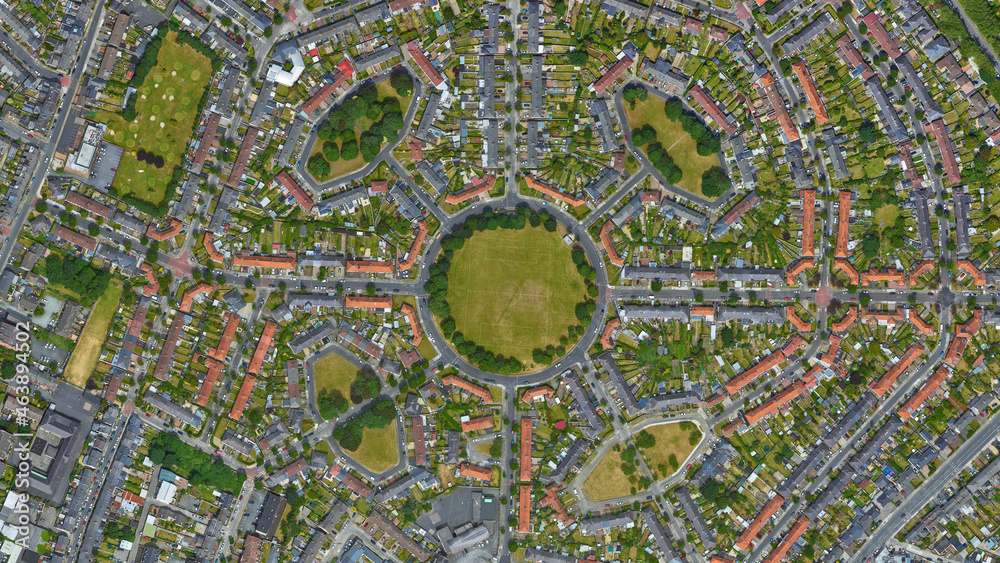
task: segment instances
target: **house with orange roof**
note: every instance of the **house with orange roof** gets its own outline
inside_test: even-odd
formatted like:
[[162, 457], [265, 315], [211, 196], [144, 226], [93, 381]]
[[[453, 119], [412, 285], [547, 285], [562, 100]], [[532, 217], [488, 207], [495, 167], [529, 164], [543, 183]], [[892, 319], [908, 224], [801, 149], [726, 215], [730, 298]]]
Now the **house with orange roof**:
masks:
[[487, 193], [495, 187], [496, 176], [488, 174], [485, 178], [473, 177], [470, 183], [465, 185], [461, 191], [448, 194], [445, 199], [446, 202], [453, 205], [457, 205], [482, 194]]
[[223, 368], [223, 364], [213, 358], [206, 358], [205, 364], [208, 368], [205, 379], [200, 389], [199, 394], [195, 402], [199, 405], [204, 407], [207, 406], [213, 389]]
[[345, 300], [345, 307], [348, 309], [364, 309], [376, 311], [384, 311], [391, 310], [392, 306], [392, 298], [388, 296], [381, 297], [373, 296], [348, 296]]
[[520, 447], [520, 464], [519, 481], [531, 481], [532, 465], [533, 435], [533, 420], [527, 417], [521, 418]]
[[796, 280], [798, 276], [807, 270], [815, 268], [815, 260], [811, 257], [805, 257], [796, 261], [786, 273], [786, 283], [789, 285], [796, 285]]
[[519, 490], [519, 500], [518, 531], [521, 533], [530, 533], [531, 499], [531, 485], [520, 485]]
[[602, 228], [600, 235], [601, 241], [605, 248], [610, 262], [614, 265], [619, 267], [624, 265], [624, 261], [615, 248], [611, 235], [611, 232], [614, 228], [614, 223], [609, 219]]
[[716, 272], [713, 270], [694, 270], [692, 273], [692, 281], [716, 281]]
[[411, 136], [407, 144], [410, 151], [411, 158], [414, 162], [418, 163], [423, 160], [422, 145], [422, 141]]
[[908, 317], [910, 321], [918, 331], [924, 334], [932, 334], [936, 332], [936, 327], [927, 321], [926, 321], [914, 310], [908, 310]]
[[804, 347], [806, 343], [805, 339], [800, 334], [794, 334], [781, 349], [782, 353], [788, 358], [796, 351], [800, 348]]
[[781, 350], [777, 350], [768, 356], [733, 378], [726, 385], [726, 389], [730, 394], [734, 394], [757, 378], [780, 364], [785, 358]]
[[554, 391], [547, 385], [543, 385], [527, 389], [522, 395], [522, 403], [531, 404], [540, 400], [547, 401], [554, 397], [555, 395]]
[[858, 308], [852, 305], [848, 307], [848, 311], [844, 318], [834, 323], [831, 327], [832, 332], [847, 332], [851, 328], [858, 318]]
[[459, 472], [460, 476], [473, 479], [478, 479], [486, 482], [490, 482], [492, 475], [491, 469], [486, 467], [482, 467], [465, 462], [460, 465]]
[[882, 326], [894, 326], [901, 325], [905, 320], [904, 311], [898, 308], [891, 311], [871, 311], [865, 308], [861, 312], [861, 321], [867, 324], [876, 324]]
[[865, 287], [869, 287], [871, 283], [884, 282], [894, 283], [905, 287], [907, 284], [905, 271], [897, 269], [870, 269], [862, 274], [861, 281], [861, 285]]
[[183, 224], [180, 220], [171, 217], [168, 224], [162, 228], [158, 228], [155, 223], [149, 225], [146, 234], [148, 238], [159, 241], [165, 241], [179, 234], [183, 228]]
[[399, 270], [404, 271], [409, 270], [414, 264], [416, 260], [420, 255], [420, 252], [429, 230], [428, 226], [425, 220], [418, 221], [418, 230], [416, 236], [409, 249], [405, 260], [399, 262]]
[[839, 196], [838, 231], [835, 254], [835, 258], [845, 258], [849, 255], [848, 251], [850, 219], [850, 212], [852, 192], [848, 191], [840, 191]]
[[713, 321], [715, 314], [715, 308], [711, 305], [692, 305], [690, 314], [691, 320]]
[[581, 197], [573, 195], [563, 192], [535, 179], [533, 175], [527, 174], [525, 178], [528, 187], [563, 202], [575, 207], [583, 205], [586, 201]]
[[245, 252], [241, 252], [234, 257], [233, 265], [237, 267], [258, 268], [266, 269], [294, 271], [296, 267], [296, 260], [294, 252], [289, 252], [287, 256], [273, 255], [257, 255]]
[[203, 239], [204, 246], [208, 254], [212, 261], [217, 262], [221, 265], [225, 260], [224, 256], [214, 247], [214, 234], [211, 232], [206, 232]]
[[413, 334], [410, 345], [417, 346], [422, 342], [422, 332], [413, 307], [407, 303], [403, 303], [401, 307], [401, 312], [406, 318]]
[[563, 504], [556, 494], [560, 487], [558, 484], [553, 482], [548, 485], [545, 489], [545, 496], [540, 503], [542, 507], [551, 507], [555, 514], [557, 525], [560, 530], [567, 528], [575, 522], [574, 518], [568, 514]]
[[306, 213], [311, 212], [314, 206], [314, 202], [310, 196], [287, 171], [283, 170], [276, 176], [276, 180], [288, 191], [290, 195]]
[[791, 529], [785, 537], [773, 551], [765, 559], [763, 563], [777, 563], [781, 561], [792, 547], [811, 525], [811, 520], [804, 515], [800, 515]]
[[449, 385], [458, 387], [472, 395], [477, 396], [486, 403], [493, 403], [493, 397], [487, 389], [455, 375], [449, 375], [443, 378], [442, 383], [447, 386]]
[[267, 321], [266, 325], [260, 338], [249, 366], [248, 372], [255, 375], [259, 374], [261, 368], [267, 353], [272, 343], [278, 325], [273, 321]]
[[804, 61], [801, 60], [791, 66], [798, 77], [806, 93], [815, 116], [817, 125], [821, 125], [829, 121], [829, 116], [811, 74], [808, 69]]
[[803, 204], [803, 224], [802, 247], [802, 257], [810, 257], [814, 256], [815, 222], [815, 189], [802, 190]]
[[798, 140], [800, 135], [787, 111], [784, 100], [776, 86], [774, 78], [770, 72], [769, 72], [759, 78], [759, 82], [765, 94], [772, 106], [779, 122], [783, 130], [786, 142], [790, 143]]
[[385, 274], [390, 275], [395, 272], [395, 266], [394, 262], [382, 261], [351, 260], [346, 262], [345, 267], [345, 273], [351, 273], [374, 274]]
[[934, 394], [951, 374], [950, 370], [944, 366], [940, 366], [935, 372], [933, 376], [927, 380], [924, 384], [897, 412], [898, 416], [903, 420], [905, 420], [918, 411], [925, 401]]
[[223, 321], [227, 323], [219, 342], [218, 346], [209, 353], [211, 357], [219, 361], [224, 361], [228, 354], [228, 351], [234, 339], [240, 320], [240, 316], [229, 313], [225, 313]]
[[835, 363], [837, 352], [838, 354], [842, 341], [842, 337], [835, 335], [831, 335], [828, 340], [829, 346], [828, 350], [818, 359], [819, 363], [827, 367], [831, 366]]
[[732, 559], [721, 554], [716, 554], [711, 558], [710, 563], [735, 563], [735, 560]]
[[768, 501], [746, 529], [736, 541], [736, 549], [742, 551], [751, 546], [758, 533], [785, 502], [785, 498], [783, 496], [776, 494]]
[[847, 276], [851, 284], [851, 285], [860, 286], [860, 276], [856, 269], [846, 258], [835, 258], [833, 271], [839, 270], [843, 271]]
[[798, 331], [811, 331], [812, 326], [811, 322], [806, 322], [796, 313], [794, 305], [788, 305], [786, 308], [786, 318]]
[[602, 348], [606, 350], [610, 349], [613, 345], [611, 339], [615, 330], [617, 330], [621, 324], [620, 318], [614, 318], [607, 323], [602, 334], [601, 340]]
[[191, 312], [193, 306], [194, 298], [200, 295], [209, 294], [215, 291], [216, 286], [205, 283], [200, 283], [189, 289], [183, 294], [180, 310], [186, 313]]
[[977, 307], [974, 311], [973, 316], [965, 323], [959, 326], [956, 333], [960, 336], [964, 336], [969, 337], [977, 333], [982, 328], [983, 324], [982, 309]]
[[876, 382], [872, 383], [869, 388], [879, 397], [883, 396], [887, 393], [899, 376], [923, 354], [926, 350], [923, 344], [918, 342], [910, 346], [900, 359]]
[[918, 263], [916, 268], [911, 272], [910, 276], [910, 280], [915, 281], [924, 274], [932, 271], [935, 265], [935, 262], [931, 260], [923, 260]]
[[986, 285], [987, 281], [986, 274], [983, 272], [968, 259], [961, 259], [956, 262], [956, 266], [959, 271], [963, 272], [972, 278], [976, 286], [981, 286]]
[[952, 339], [947, 349], [944, 357], [944, 361], [954, 366], [957, 366], [969, 343], [969, 337], [959, 335]]
[[159, 284], [152, 267], [148, 263], [144, 263], [140, 266], [140, 270], [147, 276], [147, 284], [143, 286], [143, 294], [148, 297], [156, 294], [159, 290]]
[[257, 379], [253, 374], [247, 374], [244, 379], [233, 407], [229, 416], [233, 419], [237, 421], [241, 419]]
[[481, 430], [493, 429], [493, 416], [485, 416], [473, 419], [466, 416], [463, 416], [461, 420], [462, 432], [471, 432]]
[[752, 545], [753, 540], [763, 527], [784, 503], [785, 499], [780, 495], [776, 494], [764, 506], [748, 527], [740, 536], [734, 545], [738, 550], [743, 551]]
[[787, 387], [758, 407], [746, 413], [744, 417], [748, 425], [753, 425], [762, 419], [773, 414], [797, 397], [806, 390], [806, 384], [800, 380]]

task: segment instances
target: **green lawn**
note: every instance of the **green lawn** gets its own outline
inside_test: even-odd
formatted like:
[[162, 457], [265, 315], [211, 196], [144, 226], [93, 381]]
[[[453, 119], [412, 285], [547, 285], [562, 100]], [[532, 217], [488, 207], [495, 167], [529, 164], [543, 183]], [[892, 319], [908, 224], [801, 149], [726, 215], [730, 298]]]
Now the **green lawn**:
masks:
[[399, 454], [397, 446], [397, 423], [394, 419], [393, 423], [379, 429], [365, 428], [363, 432], [363, 439], [358, 449], [354, 452], [344, 452], [372, 471], [378, 473], [384, 472], [399, 462]]
[[457, 328], [466, 338], [497, 354], [515, 357], [529, 370], [533, 369], [532, 350], [550, 345], [559, 346], [559, 336], [567, 334], [567, 328], [578, 324], [574, 308], [584, 297], [585, 284], [572, 261], [571, 250], [556, 232], [549, 232], [543, 228], [529, 226], [522, 230], [500, 229], [475, 233], [453, 257], [449, 278], [448, 300]]
[[600, 501], [623, 496], [631, 494], [632, 485], [628, 477], [621, 470], [622, 461], [621, 454], [612, 449], [605, 455], [585, 481], [583, 486], [588, 498], [592, 501]]
[[[100, 111], [95, 119], [108, 125], [106, 138], [126, 149], [113, 184], [121, 195], [129, 194], [143, 201], [156, 205], [162, 202], [174, 169], [181, 164], [192, 136], [199, 102], [211, 79], [212, 65], [210, 60], [189, 46], [178, 43], [176, 31], [167, 33], [158, 56], [157, 63], [137, 93], [136, 109], [138, 116], [133, 122], [125, 122], [119, 114]], [[165, 164], [160, 168], [138, 161], [136, 151], [141, 148], [162, 157]]]
[[708, 170], [718, 165], [717, 155], [701, 156], [697, 153], [697, 145], [683, 129], [680, 121], [669, 121], [664, 114], [665, 101], [650, 95], [646, 101], [636, 103], [635, 110], [630, 109], [628, 102], [624, 104], [629, 130], [651, 125], [657, 131], [657, 141], [665, 148], [676, 164], [683, 171], [683, 176], [678, 185], [681, 188], [698, 195], [702, 195], [701, 184], [702, 175]]
[[113, 281], [106, 292], [93, 307], [89, 318], [76, 344], [75, 349], [68, 362], [64, 373], [66, 381], [78, 387], [84, 387], [96, 365], [102, 348], [117, 310], [123, 291], [122, 285], [118, 281]]
[[893, 226], [899, 214], [899, 210], [896, 205], [886, 204], [874, 212], [874, 223], [880, 232], [889, 227]]
[[[650, 470], [656, 473], [658, 479], [664, 479], [674, 472], [669, 463], [670, 456], [674, 455], [678, 464], [683, 464], [688, 456], [696, 448], [689, 443], [690, 435], [694, 434], [701, 438], [701, 433], [696, 426], [690, 430], [681, 430], [681, 422], [661, 424], [645, 428], [645, 431], [654, 436], [656, 444], [651, 448], [641, 450], [649, 463]], [[666, 472], [659, 469], [661, 465], [667, 466]]]
[[314, 364], [315, 383], [317, 393], [328, 390], [339, 391], [345, 398], [349, 398], [351, 385], [355, 381], [358, 370], [356, 366], [335, 353], [332, 353]]

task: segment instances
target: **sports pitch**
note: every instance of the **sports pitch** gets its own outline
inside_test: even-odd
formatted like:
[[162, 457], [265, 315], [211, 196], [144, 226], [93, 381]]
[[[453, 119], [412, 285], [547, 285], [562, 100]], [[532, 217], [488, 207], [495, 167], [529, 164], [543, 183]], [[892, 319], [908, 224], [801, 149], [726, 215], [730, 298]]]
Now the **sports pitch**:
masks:
[[449, 278], [448, 300], [457, 329], [468, 339], [495, 353], [516, 358], [529, 370], [533, 365], [532, 350], [550, 345], [558, 346], [560, 336], [565, 335], [569, 326], [579, 325], [574, 308], [584, 297], [584, 282], [572, 260], [570, 247], [565, 244], [558, 233], [548, 232], [544, 228], [529, 226], [522, 230], [500, 229], [475, 233], [453, 257]]
[[[108, 125], [107, 139], [125, 148], [113, 186], [123, 195], [131, 194], [138, 199], [156, 205], [162, 202], [175, 167], [181, 164], [193, 133], [195, 115], [201, 98], [210, 81], [212, 73], [212, 61], [191, 47], [178, 42], [176, 32], [169, 32], [165, 37], [157, 58], [157, 63], [135, 95], [139, 96], [136, 105], [137, 116], [134, 122], [127, 122], [118, 114], [99, 111], [96, 119]], [[164, 162], [161, 168], [140, 161], [137, 156], [138, 148], [162, 157]]]

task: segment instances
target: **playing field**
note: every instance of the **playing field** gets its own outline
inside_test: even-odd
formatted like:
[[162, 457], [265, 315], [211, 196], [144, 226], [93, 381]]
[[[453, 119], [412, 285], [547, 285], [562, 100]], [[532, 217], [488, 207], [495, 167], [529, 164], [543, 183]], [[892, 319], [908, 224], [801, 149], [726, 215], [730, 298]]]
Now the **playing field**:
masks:
[[399, 454], [397, 444], [397, 422], [395, 421], [381, 429], [364, 428], [362, 442], [357, 450], [353, 452], [345, 452], [374, 473], [380, 473], [389, 469], [399, 462]]
[[78, 340], [74, 351], [67, 364], [64, 375], [68, 382], [82, 389], [95, 368], [104, 342], [108, 334], [123, 292], [123, 286], [116, 281], [112, 281], [107, 290], [92, 308], [90, 316]]
[[[588, 498], [592, 501], [600, 501], [632, 494], [632, 486], [628, 477], [621, 470], [622, 459], [620, 453], [613, 450], [609, 450], [585, 481], [583, 486]], [[643, 492], [637, 490], [636, 493]]]
[[677, 471], [669, 464], [670, 456], [674, 455], [679, 470], [696, 446], [690, 445], [689, 441], [692, 434], [696, 435], [700, 441], [702, 433], [692, 422], [693, 429], [685, 430], [681, 429], [682, 422], [666, 423], [648, 427], [644, 430], [654, 436], [656, 443], [652, 448], [645, 448], [641, 451], [648, 461], [650, 470], [655, 472], [658, 479], [663, 479]]
[[[678, 186], [685, 190], [703, 196], [701, 188], [702, 177], [705, 172], [719, 164], [717, 155], [701, 156], [697, 153], [697, 144], [683, 129], [680, 121], [669, 121], [664, 114], [665, 101], [650, 94], [646, 101], [636, 103], [635, 110], [631, 110], [628, 102], [624, 104], [629, 130], [643, 127], [648, 124], [656, 130], [657, 140], [667, 151], [677, 166], [682, 170], [683, 174]], [[713, 126], [709, 126], [714, 132], [718, 130]]]
[[355, 381], [358, 368], [335, 353], [332, 353], [314, 364], [314, 379], [317, 393], [326, 390], [339, 391], [344, 397], [349, 399], [351, 385]]
[[[136, 105], [137, 118], [131, 122], [125, 122], [121, 115], [100, 111], [95, 119], [108, 125], [106, 139], [125, 148], [113, 186], [123, 195], [129, 194], [143, 201], [156, 205], [162, 202], [175, 167], [181, 164], [192, 136], [199, 102], [211, 79], [212, 65], [210, 60], [189, 46], [178, 43], [176, 32], [167, 32], [158, 55], [157, 63], [135, 95], [139, 96]], [[163, 158], [163, 166], [158, 168], [154, 165], [138, 161], [136, 152], [139, 148]]]
[[578, 325], [574, 307], [584, 298], [584, 282], [572, 261], [571, 250], [556, 233], [548, 232], [544, 228], [529, 226], [522, 230], [500, 229], [475, 233], [454, 256], [449, 274], [448, 300], [457, 328], [466, 338], [497, 354], [515, 357], [529, 370], [533, 367], [532, 350], [550, 345], [559, 346], [559, 336], [566, 334], [569, 326]]

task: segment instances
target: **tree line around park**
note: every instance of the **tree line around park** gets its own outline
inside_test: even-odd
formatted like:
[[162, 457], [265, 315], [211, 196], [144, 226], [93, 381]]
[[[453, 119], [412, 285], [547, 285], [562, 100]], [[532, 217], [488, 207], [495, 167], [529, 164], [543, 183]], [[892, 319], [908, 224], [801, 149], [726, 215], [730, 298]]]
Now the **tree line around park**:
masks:
[[45, 276], [49, 281], [63, 286], [79, 295], [86, 301], [92, 303], [101, 297], [107, 289], [112, 276], [109, 271], [100, 269], [93, 266], [87, 260], [83, 260], [70, 256], [62, 258], [51, 254], [46, 260], [46, 269]]
[[387, 398], [382, 398], [360, 412], [345, 423], [338, 426], [333, 433], [333, 437], [344, 450], [355, 452], [360, 446], [363, 438], [363, 432], [366, 428], [375, 429], [383, 428], [392, 423], [397, 415], [397, 411], [394, 402]]
[[[664, 116], [671, 121], [680, 121], [683, 130], [697, 143], [697, 153], [701, 156], [709, 156], [721, 151], [721, 139], [701, 121], [698, 115], [685, 109], [680, 99], [672, 98], [665, 103]], [[653, 166], [664, 178], [668, 183], [676, 185], [683, 177], [683, 172], [657, 138], [657, 133], [655, 128], [648, 124], [632, 130], [632, 140], [634, 145], [643, 147], [650, 145], [644, 149]], [[702, 179], [702, 192], [707, 197], [719, 197], [731, 187], [731, 181], [720, 167], [714, 167], [704, 173]], [[623, 90], [623, 99], [634, 107], [637, 102], [646, 100], [649, 94], [644, 86], [632, 85]]]
[[[400, 98], [388, 96], [379, 100], [376, 85], [369, 85], [364, 87], [338, 107], [332, 110], [317, 132], [318, 139], [323, 141], [322, 154], [313, 155], [307, 163], [307, 169], [314, 177], [322, 179], [328, 177], [331, 172], [330, 164], [341, 159], [353, 160], [360, 154], [365, 162], [373, 162], [381, 150], [383, 142], [395, 142], [404, 125]], [[398, 96], [407, 97], [413, 93], [413, 84], [408, 74], [400, 73], [389, 79]], [[371, 124], [360, 134], [360, 140], [356, 136], [355, 130], [361, 118], [367, 118]]]
[[182, 441], [178, 436], [168, 433], [160, 433], [149, 451], [150, 461], [188, 479], [191, 485], [198, 486], [203, 485], [237, 495], [246, 479], [245, 473], [237, 473], [225, 465], [220, 457], [214, 457], [190, 446]]
[[[522, 372], [524, 367], [518, 359], [494, 353], [477, 344], [459, 331], [447, 300], [449, 283], [448, 276], [453, 256], [476, 232], [500, 229], [522, 230], [528, 226], [545, 228], [548, 232], [555, 232], [558, 227], [557, 221], [545, 212], [537, 212], [521, 205], [513, 214], [497, 213], [489, 209], [477, 216], [472, 217], [441, 240], [442, 253], [429, 269], [429, 278], [424, 287], [428, 294], [428, 306], [431, 312], [441, 320], [440, 324], [443, 336], [451, 340], [455, 348], [472, 363], [483, 370], [508, 375]], [[596, 273], [586, 262], [584, 251], [577, 250], [572, 254], [578, 270], [587, 282], [588, 297], [576, 306], [576, 314], [581, 324], [568, 328], [568, 336], [561, 337], [559, 346], [551, 345], [544, 349], [534, 349], [533, 360], [540, 364], [548, 364], [565, 353], [569, 341], [583, 335], [586, 326], [590, 326], [596, 306], [593, 300], [599, 292], [594, 284]]]
[[[350, 403], [356, 405], [375, 398], [381, 391], [381, 382], [375, 374], [368, 370], [358, 370], [355, 379], [350, 388]], [[317, 405], [321, 416], [328, 420], [336, 418], [348, 410], [349, 406], [348, 401], [339, 390], [325, 389], [317, 393]]]

